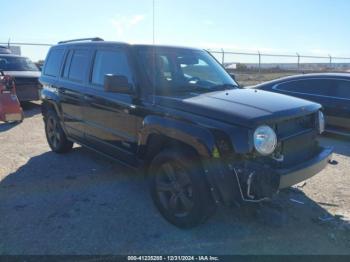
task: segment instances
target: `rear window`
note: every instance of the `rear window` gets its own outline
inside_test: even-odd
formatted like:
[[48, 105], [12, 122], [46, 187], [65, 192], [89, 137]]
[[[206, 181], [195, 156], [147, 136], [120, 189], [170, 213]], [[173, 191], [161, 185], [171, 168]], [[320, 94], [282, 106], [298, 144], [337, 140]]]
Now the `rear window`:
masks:
[[35, 64], [29, 59], [25, 57], [11, 56], [0, 56], [0, 70], [7, 71], [39, 71], [39, 70]]
[[343, 98], [350, 99], [350, 81], [338, 80], [336, 82], [335, 80], [335, 84], [332, 95], [333, 96], [340, 98]]
[[71, 81], [82, 82], [84, 79], [86, 74], [89, 61], [88, 52], [87, 50], [75, 50], [72, 57], [70, 64], [68, 76], [68, 79], [73, 80]]
[[313, 95], [317, 95], [328, 96], [331, 94], [332, 88], [332, 84], [330, 80], [326, 79], [307, 79], [305, 80], [299, 80], [287, 82], [280, 84], [277, 85], [276, 89], [279, 90], [288, 91], [298, 93]]
[[63, 72], [63, 78], [68, 78], [69, 70], [71, 61], [73, 54], [74, 51], [73, 50], [69, 50], [68, 55], [66, 56]]
[[63, 57], [64, 51], [63, 49], [55, 49], [50, 52], [45, 65], [44, 74], [50, 76], [54, 76], [54, 77], [58, 76]]

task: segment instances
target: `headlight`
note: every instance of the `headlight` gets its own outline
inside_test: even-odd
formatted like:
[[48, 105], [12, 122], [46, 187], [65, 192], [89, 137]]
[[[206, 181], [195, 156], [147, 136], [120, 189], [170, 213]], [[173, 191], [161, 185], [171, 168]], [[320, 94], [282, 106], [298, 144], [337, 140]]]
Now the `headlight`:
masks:
[[268, 126], [264, 125], [257, 128], [254, 133], [254, 145], [256, 150], [262, 155], [269, 155], [274, 152], [275, 149], [277, 145], [277, 138], [276, 134], [272, 128]]
[[319, 129], [319, 133], [322, 134], [325, 130], [325, 121], [324, 114], [320, 111], [319, 110], [318, 115]]

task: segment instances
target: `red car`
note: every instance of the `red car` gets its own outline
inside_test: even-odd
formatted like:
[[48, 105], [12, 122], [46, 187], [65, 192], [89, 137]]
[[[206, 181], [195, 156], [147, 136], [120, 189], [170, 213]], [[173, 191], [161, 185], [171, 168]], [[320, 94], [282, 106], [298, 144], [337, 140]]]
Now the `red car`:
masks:
[[15, 83], [12, 77], [5, 75], [1, 70], [0, 73], [0, 121], [9, 122], [19, 122], [23, 120], [23, 112], [16, 94]]

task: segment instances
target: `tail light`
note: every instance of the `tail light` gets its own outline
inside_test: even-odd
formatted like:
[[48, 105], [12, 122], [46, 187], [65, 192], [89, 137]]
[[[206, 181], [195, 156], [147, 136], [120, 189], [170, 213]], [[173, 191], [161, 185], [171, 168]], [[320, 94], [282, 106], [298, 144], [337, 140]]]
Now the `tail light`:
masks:
[[15, 82], [11, 76], [5, 75], [2, 72], [2, 75], [0, 75], [0, 89], [1, 93], [11, 93], [15, 86]]

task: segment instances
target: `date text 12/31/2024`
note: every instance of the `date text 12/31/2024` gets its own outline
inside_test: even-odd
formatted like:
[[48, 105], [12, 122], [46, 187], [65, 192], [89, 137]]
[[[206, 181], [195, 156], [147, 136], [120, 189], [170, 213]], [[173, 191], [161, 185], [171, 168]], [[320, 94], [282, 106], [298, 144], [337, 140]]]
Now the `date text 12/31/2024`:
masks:
[[219, 257], [215, 256], [128, 256], [127, 259], [129, 261], [218, 261], [220, 260]]

